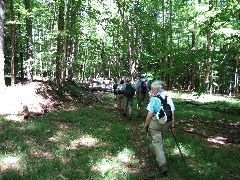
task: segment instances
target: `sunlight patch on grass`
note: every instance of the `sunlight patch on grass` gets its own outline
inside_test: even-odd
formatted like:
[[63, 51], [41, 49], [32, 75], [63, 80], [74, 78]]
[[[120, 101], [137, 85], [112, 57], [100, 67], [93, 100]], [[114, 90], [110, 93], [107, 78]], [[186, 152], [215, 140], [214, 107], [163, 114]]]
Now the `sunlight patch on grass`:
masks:
[[93, 167], [94, 170], [99, 171], [102, 173], [104, 173], [111, 169], [113, 169], [115, 165], [115, 169], [116, 168], [120, 165], [115, 163], [112, 161], [112, 160], [104, 158], [105, 159], [102, 159], [99, 163], [98, 161], [97, 166]]
[[207, 141], [214, 143], [221, 144], [226, 144], [226, 141], [229, 139], [222, 137], [210, 137], [206, 139], [208, 140]]
[[[180, 144], [179, 146], [181, 151], [184, 156], [188, 156], [192, 155], [190, 148], [191, 147], [187, 148]], [[172, 154], [175, 155], [179, 155], [180, 156], [181, 155], [179, 150], [177, 146], [173, 149]]]
[[122, 177], [122, 178], [128, 174], [128, 169], [120, 162], [115, 159], [117, 158], [104, 158], [97, 162], [97, 164], [92, 167], [92, 171], [99, 172], [104, 179], [117, 179], [117, 177]]
[[221, 101], [234, 102], [237, 101], [233, 98], [227, 96], [223, 96], [206, 94], [202, 94], [199, 96], [195, 93], [178, 93], [170, 91], [166, 91], [166, 94], [171, 97], [174, 98], [180, 99], [191, 100], [197, 101], [203, 103], [208, 102]]
[[0, 158], [0, 170], [1, 172], [6, 170], [10, 170], [11, 168], [11, 170], [22, 171], [25, 166], [23, 159], [21, 156], [13, 155], [5, 155], [1, 157]]
[[96, 138], [95, 138], [90, 135], [85, 135], [83, 136], [78, 139], [76, 139], [70, 142], [70, 147], [69, 145], [68, 149], [73, 150], [77, 149], [80, 146], [95, 147], [101, 146], [105, 144], [103, 143]]
[[124, 179], [131, 173], [139, 173], [139, 169], [136, 167], [139, 167], [139, 161], [140, 160], [136, 159], [135, 154], [132, 150], [125, 148], [124, 150], [120, 152], [115, 156], [110, 156], [99, 160], [96, 164], [92, 166], [92, 171], [95, 171], [100, 172], [102, 177], [106, 179], [110, 178], [111, 179], [117, 179], [120, 177]]
[[119, 160], [125, 163], [130, 163], [134, 158], [135, 160], [135, 157], [134, 152], [126, 148], [121, 152], [119, 153], [117, 157], [118, 159]]
[[25, 122], [24, 118], [22, 117], [24, 116], [20, 116], [15, 114], [11, 114], [6, 116], [3, 118], [10, 121], [21, 122]]

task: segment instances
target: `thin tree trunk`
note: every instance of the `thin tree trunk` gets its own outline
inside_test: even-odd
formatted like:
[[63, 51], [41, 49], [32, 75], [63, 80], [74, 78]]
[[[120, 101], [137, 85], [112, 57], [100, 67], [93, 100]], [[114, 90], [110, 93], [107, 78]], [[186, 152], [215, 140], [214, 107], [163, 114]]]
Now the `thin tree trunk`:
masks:
[[14, 67], [15, 63], [15, 34], [14, 23], [13, 23], [15, 20], [14, 15], [14, 11], [13, 0], [10, 0], [10, 4], [11, 18], [12, 23], [11, 26], [11, 86], [14, 86], [15, 82], [15, 65]]
[[5, 61], [4, 56], [4, 1], [2, 0], [0, 0], [0, 89], [4, 88], [5, 86], [4, 69], [4, 59]]
[[[24, 66], [23, 68], [24, 60], [24, 56], [23, 52], [22, 41], [21, 41], [15, 45], [19, 46], [18, 47], [17, 49], [19, 49], [19, 53], [20, 65], [20, 72], [21, 72], [20, 74], [21, 78], [21, 82], [25, 81], [24, 80]], [[18, 27], [18, 34], [21, 34], [21, 24], [19, 24]], [[21, 15], [18, 11], [18, 20], [20, 20]]]
[[[27, 39], [27, 77], [28, 81], [32, 82], [33, 80], [33, 46], [32, 29], [32, 20], [31, 15], [30, 15], [26, 17], [26, 23]], [[31, 14], [32, 13], [31, 4], [31, 0], [24, 0], [25, 7], [28, 12], [29, 13]]]
[[195, 39], [196, 41], [196, 37], [194, 32], [192, 32], [192, 41], [191, 50], [192, 58], [192, 62], [189, 66], [189, 85], [188, 90], [192, 90], [194, 85], [193, 81], [194, 77], [193, 63], [194, 61], [195, 45], [196, 43]]
[[136, 66], [137, 58], [138, 49], [139, 39], [139, 26], [138, 22], [139, 24], [138, 15], [138, 8], [139, 2], [138, 0], [135, 4], [135, 8], [133, 9], [135, 9], [134, 14], [136, 19], [135, 21], [135, 25], [133, 29], [132, 30], [132, 43], [130, 44], [131, 46], [131, 52], [129, 60], [129, 76], [133, 81], [134, 79], [134, 74]]
[[[211, 68], [211, 53], [210, 55], [211, 47], [211, 30], [209, 29], [207, 33], [207, 51], [208, 53], [206, 61], [206, 68], [204, 82], [206, 86], [206, 89], [207, 91], [212, 82], [210, 82]], [[210, 12], [213, 8], [213, 0], [209, 0], [209, 10]], [[211, 85], [210, 87], [210, 94], [212, 94], [212, 90]]]
[[[57, 8], [55, 3], [53, 2], [50, 4], [54, 7], [49, 8], [51, 9], [51, 13], [53, 16], [53, 21], [50, 21], [49, 27], [50, 27], [52, 35], [54, 32], [55, 22], [58, 21], [57, 12]], [[57, 58], [57, 54], [54, 54], [55, 56], [52, 55], [51, 57], [52, 57], [50, 62], [49, 62], [48, 66], [52, 67], [56, 65]], [[52, 69], [54, 68], [51, 69], [47, 71], [48, 76], [50, 76], [50, 78], [54, 80], [54, 77], [56, 77], [56, 69]], [[52, 36], [50, 39], [50, 43], [49, 41], [50, 47], [50, 51], [53, 52], [55, 47], [54, 41], [55, 43], [55, 37]]]
[[56, 84], [59, 85], [61, 84], [61, 72], [62, 68], [63, 52], [63, 35], [61, 33], [63, 32], [64, 28], [64, 6], [65, 8], [64, 0], [60, 0], [59, 8], [58, 21], [58, 29], [59, 33], [57, 39], [57, 47], [56, 64]]
[[160, 62], [160, 64], [164, 64], [164, 68], [165, 70], [163, 74], [163, 81], [166, 82], [167, 70], [166, 72], [167, 63], [166, 65], [167, 60], [166, 53], [166, 36], [165, 21], [165, 0], [162, 0], [162, 30], [163, 28], [162, 36], [163, 40], [162, 38], [163, 55], [162, 60], [163, 63]]
[[[43, 64], [42, 55], [40, 52], [39, 56], [40, 68], [40, 74], [42, 80], [43, 78]], [[43, 32], [42, 31], [44, 30], [39, 29], [38, 33], [39, 31], [39, 41], [42, 42], [42, 36]], [[42, 52], [42, 43], [40, 43], [39, 47], [39, 51]]]
[[62, 68], [63, 66], [62, 75], [62, 83], [64, 83], [67, 75], [67, 69], [69, 65], [69, 57], [70, 59], [69, 54], [70, 54], [69, 51], [69, 40], [70, 38], [68, 32], [70, 30], [69, 27], [69, 23], [70, 9], [72, 5], [72, 1], [70, 0], [69, 2], [68, 0], [67, 9], [65, 21], [65, 32], [67, 32], [67, 33], [64, 37], [64, 42], [63, 46], [64, 52], [63, 63]]
[[239, 94], [239, 75], [238, 70], [239, 66], [238, 68], [239, 64], [239, 61], [237, 56], [236, 58], [236, 62], [235, 71], [235, 86], [234, 84], [235, 88], [235, 93], [237, 97]]
[[[18, 47], [17, 49], [19, 49], [19, 53], [20, 65], [20, 74], [21, 82], [25, 81], [24, 80], [24, 66], [23, 68], [24, 60], [24, 56], [22, 44], [22, 41], [21, 41], [15, 45], [19, 46]], [[18, 27], [18, 34], [21, 34], [21, 24], [19, 24]], [[18, 20], [20, 20], [21, 15], [18, 11]]]
[[[173, 58], [172, 45], [173, 47], [172, 38], [173, 33], [172, 28], [172, 22], [173, 18], [172, 17], [173, 11], [173, 7], [172, 0], [170, 0], [170, 33], [169, 31], [170, 35], [170, 50], [169, 65], [170, 69], [173, 63]], [[168, 89], [171, 89], [172, 83], [171, 77], [172, 78], [171, 74], [168, 73], [168, 81], [167, 83]]]

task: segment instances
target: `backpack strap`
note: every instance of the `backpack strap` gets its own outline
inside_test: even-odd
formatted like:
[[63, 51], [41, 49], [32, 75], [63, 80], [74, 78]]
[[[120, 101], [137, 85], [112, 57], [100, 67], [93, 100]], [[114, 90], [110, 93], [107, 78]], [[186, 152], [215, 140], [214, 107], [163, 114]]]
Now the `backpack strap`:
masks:
[[167, 96], [165, 96], [165, 102], [167, 105]]
[[167, 97], [166, 95], [164, 100], [161, 96], [162, 95], [157, 95], [156, 97], [160, 99], [162, 104], [165, 104], [163, 105], [167, 104]]

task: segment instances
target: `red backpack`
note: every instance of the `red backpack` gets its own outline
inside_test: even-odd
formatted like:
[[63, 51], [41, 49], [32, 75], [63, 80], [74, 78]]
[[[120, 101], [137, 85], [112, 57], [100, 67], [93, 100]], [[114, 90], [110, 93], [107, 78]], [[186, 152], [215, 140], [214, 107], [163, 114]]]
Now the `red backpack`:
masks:
[[145, 81], [141, 81], [140, 79], [141, 85], [141, 92], [142, 94], [146, 94], [147, 92], [147, 84], [145, 79]]

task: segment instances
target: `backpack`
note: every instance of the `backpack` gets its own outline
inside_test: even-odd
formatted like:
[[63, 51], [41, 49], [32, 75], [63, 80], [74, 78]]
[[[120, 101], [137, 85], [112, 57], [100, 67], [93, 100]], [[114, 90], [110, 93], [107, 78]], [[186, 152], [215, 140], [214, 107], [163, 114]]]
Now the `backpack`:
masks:
[[141, 81], [140, 79], [141, 85], [141, 92], [142, 94], [146, 94], [147, 92], [147, 85], [146, 81]]
[[120, 86], [119, 84], [116, 90], [118, 95], [119, 94], [123, 94], [123, 85], [121, 83]]
[[124, 96], [128, 98], [132, 98], [133, 97], [135, 93], [135, 89], [132, 87], [131, 83], [128, 83], [126, 86], [124, 94]]
[[172, 114], [171, 107], [168, 103], [167, 105], [167, 97], [166, 95], [164, 100], [160, 95], [155, 96], [160, 99], [162, 104], [162, 108], [159, 113], [159, 117], [164, 117], [164, 112], [167, 117], [167, 121], [171, 121], [172, 119]]

